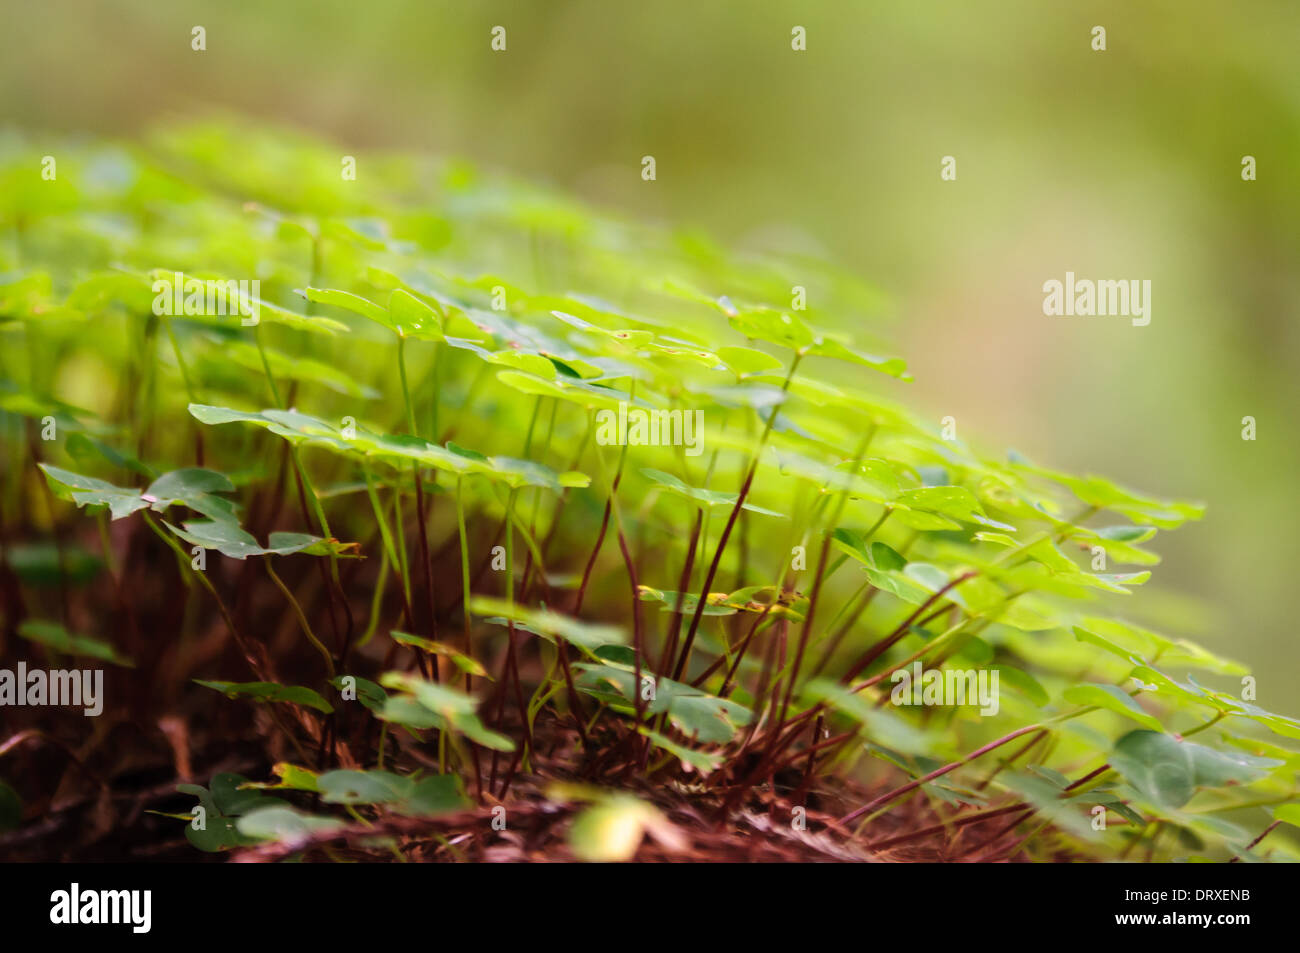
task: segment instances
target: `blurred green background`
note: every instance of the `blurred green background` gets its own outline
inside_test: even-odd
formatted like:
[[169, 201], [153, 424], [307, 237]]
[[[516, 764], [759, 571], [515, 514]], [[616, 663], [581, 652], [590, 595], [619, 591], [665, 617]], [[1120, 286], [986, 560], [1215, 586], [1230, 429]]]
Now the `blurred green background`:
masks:
[[[1290, 625], [1298, 555], [1295, 479], [1300, 452], [1293, 416], [1300, 403], [1300, 5], [1292, 0], [1062, 4], [1031, 0], [907, 3], [657, 0], [653, 3], [280, 0], [274, 3], [125, 0], [0, 1], [0, 121], [36, 136], [71, 132], [128, 137], [159, 120], [220, 109], [296, 125], [337, 141], [344, 151], [394, 147], [465, 156], [484, 166], [551, 183], [602, 205], [679, 227], [698, 226], [729, 242], [813, 250], [878, 284], [892, 299], [890, 333], [917, 376], [901, 397], [939, 418], [956, 417], [959, 436], [994, 453], [1010, 446], [1045, 464], [1108, 475], [1140, 489], [1209, 503], [1208, 519], [1158, 539], [1164, 561], [1151, 584], [1113, 611], [1158, 619], [1257, 669], [1262, 706], [1300, 714], [1300, 645]], [[1124, 318], [1043, 316], [1041, 284], [1069, 270], [1081, 277], [1152, 280], [1152, 323], [1139, 329]], [[640, 158], [656, 156], [658, 181], [641, 181]], [[940, 181], [942, 156], [957, 158], [957, 181]], [[1258, 181], [1241, 180], [1242, 156], [1257, 157]], [[807, 28], [807, 52], [791, 51], [792, 26]], [[190, 50], [192, 26], [206, 27], [207, 51]], [[507, 51], [491, 52], [490, 30], [506, 27]], [[1107, 51], [1091, 50], [1092, 26], [1107, 28]], [[1244, 415], [1257, 418], [1258, 440], [1240, 439]]]

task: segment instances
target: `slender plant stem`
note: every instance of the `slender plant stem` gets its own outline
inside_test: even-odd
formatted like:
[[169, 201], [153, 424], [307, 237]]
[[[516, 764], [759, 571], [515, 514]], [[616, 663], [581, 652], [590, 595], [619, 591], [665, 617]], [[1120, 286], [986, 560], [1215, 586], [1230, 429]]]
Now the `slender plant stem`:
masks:
[[299, 603], [290, 590], [275, 571], [272, 565], [272, 557], [268, 556], [264, 561], [268, 575], [292, 606], [304, 634], [308, 640], [322, 656], [326, 666], [329, 680], [333, 680], [336, 674], [333, 658], [328, 650], [315, 635]]
[[[462, 581], [462, 596], [463, 634], [466, 654], [473, 658], [473, 650], [471, 628], [471, 613], [470, 609], [471, 593], [468, 546], [464, 507], [463, 491], [464, 475], [458, 475], [456, 485], [457, 528], [460, 547], [460, 557]], [[472, 689], [472, 676], [466, 672], [466, 691]]]
[[957, 761], [949, 763], [922, 777], [880, 796], [841, 818], [840, 823], [848, 824], [862, 815], [867, 814], [909, 792], [956, 769], [980, 756], [1032, 731], [1039, 730], [1043, 725], [1035, 724], [1020, 728], [975, 750]]
[[[1256, 846], [1272, 831], [1283, 822], [1280, 820], [1274, 820], [1261, 834], [1244, 847], [1244, 851], [1248, 852]], [[1230, 859], [1229, 863], [1240, 862], [1240, 854]]]
[[[673, 680], [680, 681], [686, 668], [711, 587], [715, 578], [724, 552], [738, 515], [749, 493], [764, 449], [775, 421], [779, 406], [779, 402], [771, 410], [736, 500], [732, 507], [727, 522], [719, 539], [696, 606], [689, 629], [674, 671]], [[802, 358], [801, 354], [796, 353], [782, 386], [782, 394], [786, 393]]]
[[[216, 603], [230, 632], [239, 645], [256, 676], [264, 680], [270, 680], [265, 670], [250, 649], [236, 626], [228, 608], [213, 585], [203, 572], [191, 569], [191, 573], [209, 593]], [[163, 532], [146, 510], [141, 511], [146, 523], [155, 534], [176, 553], [182, 566], [189, 566], [189, 557], [171, 535]]]
[[856, 476], [862, 460], [875, 432], [874, 426], [868, 430], [855, 454], [850, 471], [850, 485], [841, 490], [835, 511], [826, 525], [816, 573], [807, 611], [801, 628], [793, 663], [793, 667], [788, 679], [777, 721], [784, 722], [793, 694], [814, 622], [818, 599], [827, 575], [825, 571], [833, 533], [837, 527], [850, 494], [852, 478]]

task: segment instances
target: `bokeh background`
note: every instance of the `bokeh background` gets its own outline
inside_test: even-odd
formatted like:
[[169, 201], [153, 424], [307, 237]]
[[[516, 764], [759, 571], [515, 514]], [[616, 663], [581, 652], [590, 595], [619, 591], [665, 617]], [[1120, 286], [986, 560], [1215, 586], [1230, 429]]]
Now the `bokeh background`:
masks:
[[[1257, 669], [1260, 705], [1300, 715], [1300, 644], [1293, 625], [1300, 551], [1296, 477], [1300, 464], [1300, 128], [1300, 4], [1290, 0], [1049, 3], [1042, 0], [933, 0], [924, 4], [775, 0], [654, 1], [228, 0], [0, 0], [0, 123], [35, 137], [73, 133], [131, 137], [159, 120], [224, 110], [297, 126], [336, 141], [346, 150], [409, 149], [466, 157], [485, 167], [552, 184], [606, 207], [730, 241], [811, 249], [877, 284], [890, 298], [888, 332], [917, 375], [899, 396], [939, 418], [954, 415], [960, 436], [993, 453], [1011, 446], [1045, 465], [1102, 473], [1142, 490], [1208, 502], [1208, 518], [1156, 540], [1165, 563], [1120, 613], [1160, 620]], [[1152, 323], [1137, 329], [1125, 318], [1044, 317], [1041, 285], [1069, 270], [1081, 277], [1152, 280]], [[657, 157], [658, 181], [640, 180], [640, 156]], [[942, 156], [957, 158], [957, 181], [940, 181]], [[1242, 156], [1257, 157], [1258, 181], [1241, 180]], [[807, 28], [807, 52], [791, 51], [792, 26]], [[207, 51], [190, 50], [192, 26], [207, 28]], [[507, 51], [490, 51], [490, 30], [506, 27]], [[1257, 418], [1258, 440], [1241, 440], [1243, 416]], [[1107, 51], [1091, 50], [1093, 26], [1107, 28]]]

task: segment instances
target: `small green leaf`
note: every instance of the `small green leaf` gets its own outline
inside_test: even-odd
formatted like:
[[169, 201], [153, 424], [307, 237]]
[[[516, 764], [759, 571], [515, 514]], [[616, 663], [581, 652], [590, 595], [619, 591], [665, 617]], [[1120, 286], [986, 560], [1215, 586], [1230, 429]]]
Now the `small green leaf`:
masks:
[[440, 316], [433, 308], [403, 289], [397, 287], [390, 295], [388, 311], [393, 327], [400, 334], [412, 335], [436, 340], [442, 337]]
[[641, 734], [650, 739], [651, 743], [675, 756], [688, 770], [692, 769], [706, 775], [717, 769], [723, 759], [722, 755], [706, 753], [682, 746], [642, 724], [638, 729]]
[[[738, 727], [750, 723], [754, 713], [738, 703], [712, 695], [694, 687], [663, 677], [654, 680], [654, 695], [645, 708], [651, 713], [667, 712], [670, 722], [685, 735], [702, 743], [722, 744], [731, 740]], [[631, 709], [636, 690], [634, 670], [613, 664], [576, 663], [573, 667], [582, 673], [577, 680], [577, 687], [585, 693]]]
[[491, 678], [481, 663], [462, 652], [449, 645], [399, 631], [394, 630], [389, 633], [393, 640], [401, 644], [409, 645], [429, 654], [448, 657], [460, 670], [476, 677]]
[[119, 487], [101, 480], [84, 476], [41, 462], [40, 467], [44, 473], [52, 491], [57, 497], [74, 502], [79, 506], [90, 506], [105, 505], [109, 507], [112, 520], [120, 519], [148, 506], [150, 501], [144, 499], [138, 490]]
[[494, 617], [498, 620], [513, 620], [517, 627], [552, 640], [558, 638], [593, 652], [597, 647], [612, 643], [625, 643], [627, 639], [626, 633], [620, 627], [585, 622], [547, 609], [534, 609], [493, 597], [471, 596], [470, 610], [477, 617]]
[[1070, 687], [1064, 692], [1063, 699], [1071, 704], [1100, 707], [1132, 719], [1156, 732], [1164, 731], [1158, 719], [1148, 713], [1126, 692], [1114, 685], [1089, 683]]
[[647, 824], [658, 812], [652, 807], [631, 796], [615, 796], [584, 809], [575, 819], [569, 834], [569, 844], [576, 857], [587, 862], [620, 862], [629, 860], [634, 856], [644, 837]]
[[397, 331], [397, 327], [388, 311], [379, 305], [360, 296], [340, 290], [312, 288], [308, 287], [297, 292], [310, 301], [330, 305], [358, 314], [391, 330]]
[[473, 697], [456, 689], [401, 672], [387, 672], [381, 678], [381, 685], [406, 693], [406, 697], [390, 697], [379, 715], [381, 719], [403, 724], [413, 728], [436, 727], [443, 730], [453, 730], [488, 748], [503, 751], [513, 751], [515, 746], [512, 740], [485, 727], [475, 713], [479, 702]]
[[718, 355], [733, 371], [740, 378], [751, 374], [783, 368], [782, 361], [774, 356], [763, 351], [752, 348], [733, 346], [718, 349]]
[[89, 657], [109, 662], [116, 665], [133, 668], [134, 663], [128, 658], [118, 653], [113, 646], [100, 640], [70, 633], [60, 624], [53, 622], [28, 619], [19, 624], [17, 631], [19, 636], [69, 655]]
[[351, 687], [355, 692], [357, 701], [370, 711], [375, 712], [382, 711], [387, 700], [388, 696], [383, 687], [374, 682], [358, 676], [342, 675], [336, 677], [330, 681], [330, 685], [342, 692], [346, 684], [345, 679], [352, 679]]
[[286, 805], [272, 805], [257, 809], [239, 818], [234, 824], [238, 834], [254, 841], [289, 841], [308, 836], [333, 831], [346, 826], [343, 822], [337, 819], [306, 814]]
[[1229, 784], [1249, 784], [1265, 776], [1269, 769], [1283, 764], [1279, 760], [1238, 753], [1221, 752], [1189, 741], [1180, 741], [1167, 734], [1139, 729], [1128, 733], [1117, 741], [1110, 762], [1139, 792], [1157, 805], [1178, 809], [1189, 801], [1198, 787], [1219, 787]]
[[1276, 820], [1282, 821], [1296, 827], [1300, 827], [1300, 803], [1292, 803], [1277, 806], [1273, 809], [1273, 813]]
[[[705, 507], [724, 506], [729, 507], [734, 505], [738, 497], [738, 493], [728, 493], [703, 489], [689, 486], [675, 476], [655, 469], [643, 468], [641, 472], [654, 483], [666, 490]], [[741, 508], [760, 514], [785, 518], [783, 514], [747, 503]]]
[[319, 775], [315, 772], [286, 762], [280, 762], [272, 766], [272, 771], [280, 780], [276, 782], [250, 782], [240, 785], [241, 789], [264, 790], [294, 790], [314, 792], [319, 791], [318, 782]]
[[472, 802], [464, 795], [458, 775], [430, 775], [415, 782], [408, 796], [401, 802], [391, 807], [398, 813], [416, 816], [436, 816], [465, 809], [472, 806]]
[[729, 320], [732, 327], [750, 339], [762, 341], [799, 352], [814, 346], [814, 335], [801, 320], [787, 313], [764, 309], [755, 309], [729, 315]]
[[264, 682], [239, 683], [218, 681], [210, 681], [195, 679], [196, 683], [217, 691], [232, 699], [250, 699], [256, 701], [290, 703], [312, 708], [327, 714], [332, 713], [334, 709], [325, 699], [312, 689], [300, 686], [293, 686]]
[[343, 804], [381, 804], [405, 799], [413, 792], [414, 782], [409, 779], [386, 771], [336, 770], [321, 774], [316, 781], [323, 802]]

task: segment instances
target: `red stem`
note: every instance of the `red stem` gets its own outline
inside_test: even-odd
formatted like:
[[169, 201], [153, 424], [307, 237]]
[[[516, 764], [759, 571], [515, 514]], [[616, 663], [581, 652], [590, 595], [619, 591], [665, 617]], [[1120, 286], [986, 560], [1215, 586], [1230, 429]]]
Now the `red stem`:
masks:
[[926, 783], [936, 779], [1005, 744], [1023, 735], [1041, 728], [1040, 723], [1023, 727], [981, 747], [963, 758], [948, 764], [926, 775], [881, 796], [841, 818], [841, 823], [848, 824], [863, 815], [869, 813]]

